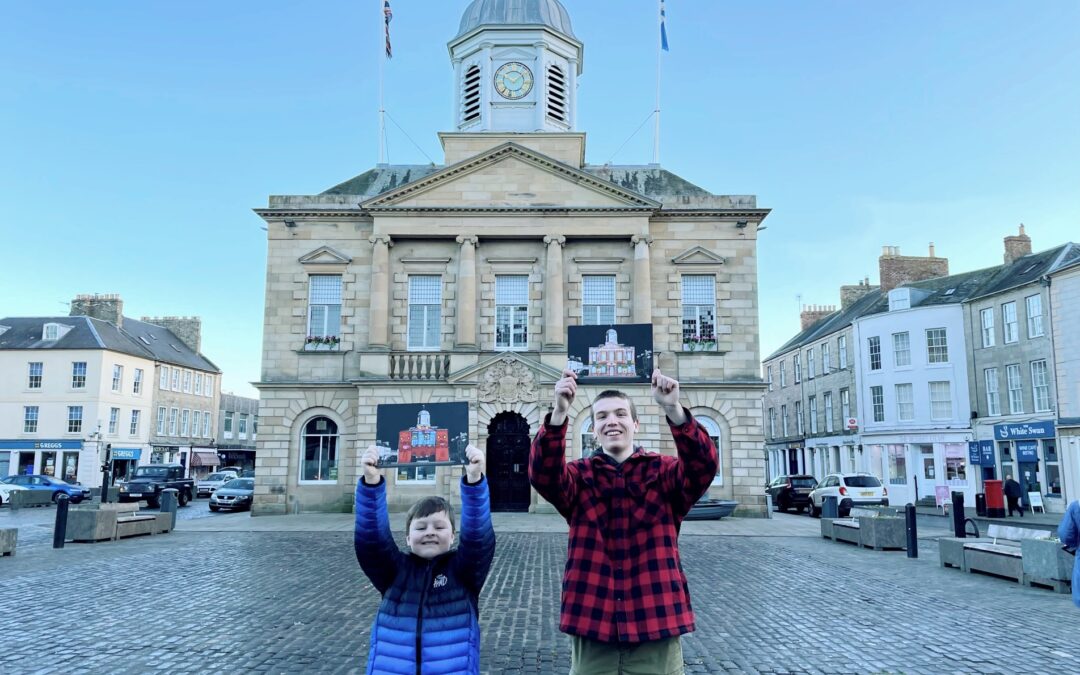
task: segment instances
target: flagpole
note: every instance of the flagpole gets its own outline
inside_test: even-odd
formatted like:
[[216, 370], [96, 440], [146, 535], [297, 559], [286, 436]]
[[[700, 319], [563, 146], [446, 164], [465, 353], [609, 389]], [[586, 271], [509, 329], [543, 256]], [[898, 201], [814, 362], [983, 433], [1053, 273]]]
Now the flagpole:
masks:
[[660, 149], [660, 126], [661, 108], [660, 103], [661, 81], [661, 57], [663, 36], [662, 32], [663, 12], [663, 0], [658, 0], [658, 9], [657, 52], [656, 79], [656, 102], [654, 112], [654, 143], [652, 164], [659, 165]]
[[[384, 97], [384, 66], [385, 58], [383, 40], [379, 39], [375, 42], [379, 49], [379, 68], [378, 85], [379, 107], [378, 157], [378, 164], [385, 164], [385, 120]], [[382, 0], [375, 0], [379, 3], [380, 14], [383, 14], [383, 7]], [[382, 21], [377, 25], [382, 25]], [[380, 34], [380, 38], [384, 37]]]

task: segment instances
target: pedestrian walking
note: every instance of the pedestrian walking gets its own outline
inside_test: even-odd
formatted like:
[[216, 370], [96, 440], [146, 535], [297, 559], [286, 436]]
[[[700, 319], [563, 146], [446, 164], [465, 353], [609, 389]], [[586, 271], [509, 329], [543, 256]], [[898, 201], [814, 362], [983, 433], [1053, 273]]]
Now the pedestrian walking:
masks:
[[1025, 514], [1020, 502], [1022, 492], [1020, 484], [1012, 478], [1011, 474], [1008, 474], [1004, 483], [1003, 491], [1007, 501], [1008, 512], [1008, 516], [1011, 517], [1014, 510], [1018, 511], [1022, 518]]
[[684, 673], [680, 636], [695, 629], [687, 581], [680, 562], [678, 536], [682, 520], [710, 485], [718, 469], [717, 450], [708, 433], [679, 402], [680, 383], [656, 370], [651, 379], [652, 397], [665, 413], [679, 457], [648, 452], [634, 442], [639, 423], [635, 406], [625, 393], [611, 389], [598, 394], [591, 407], [594, 434], [600, 446], [593, 455], [567, 463], [565, 457], [568, 413], [578, 391], [575, 371], [566, 369], [554, 389], [554, 405], [531, 446], [529, 470], [530, 483], [569, 522], [568, 557], [563, 578], [560, 629], [571, 636], [572, 675], [626, 674], [673, 675]]
[[490, 503], [483, 451], [471, 445], [466, 448], [467, 466], [461, 482], [462, 513], [459, 545], [452, 549], [456, 534], [453, 509], [448, 501], [438, 496], [425, 497], [414, 504], [406, 514], [407, 553], [399, 549], [391, 534], [386, 499], [386, 481], [378, 467], [379, 447], [372, 445], [361, 456], [363, 474], [356, 487], [354, 545], [358, 563], [382, 597], [371, 632], [367, 671], [368, 675], [407, 675], [425, 673], [476, 675], [480, 673], [479, 596], [491, 566], [495, 547], [495, 536], [490, 517]]

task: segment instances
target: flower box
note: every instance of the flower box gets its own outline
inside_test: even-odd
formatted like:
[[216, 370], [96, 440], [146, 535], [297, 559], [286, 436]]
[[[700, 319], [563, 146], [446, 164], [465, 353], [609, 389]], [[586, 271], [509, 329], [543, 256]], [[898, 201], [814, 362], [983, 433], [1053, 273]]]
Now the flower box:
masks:
[[1032, 539], [1026, 538], [1021, 540], [1022, 565], [1025, 585], [1037, 584], [1048, 586], [1061, 593], [1068, 591], [1072, 574], [1075, 557], [1063, 550], [1061, 542], [1055, 539]]
[[906, 518], [882, 516], [867, 517], [868, 516], [859, 516], [860, 545], [876, 550], [893, 549], [906, 549]]

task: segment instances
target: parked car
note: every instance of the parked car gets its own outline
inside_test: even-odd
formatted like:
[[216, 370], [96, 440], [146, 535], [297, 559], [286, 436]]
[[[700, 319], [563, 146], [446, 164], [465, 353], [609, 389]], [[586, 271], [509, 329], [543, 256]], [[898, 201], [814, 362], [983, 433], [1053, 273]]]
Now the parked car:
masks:
[[255, 479], [255, 471], [250, 469], [248, 470], [244, 470], [239, 477], [244, 478], [250, 478]]
[[766, 488], [766, 493], [772, 496], [773, 503], [778, 511], [785, 512], [792, 508], [801, 510], [810, 508], [809, 494], [817, 485], [816, 479], [810, 475], [782, 475], [773, 480]]
[[71, 503], [77, 503], [90, 498], [91, 494], [89, 489], [77, 484], [71, 484], [52, 476], [40, 475], [17, 475], [5, 477], [4, 482], [8, 484], [22, 486], [28, 489], [45, 490], [52, 490], [52, 500], [56, 502], [60, 494], [66, 494]]
[[238, 473], [229, 469], [228, 471], [218, 471], [210, 474], [196, 482], [196, 497], [210, 496], [227, 482], [239, 477]]
[[24, 486], [0, 482], [0, 506], [10, 503], [10, 494], [17, 491], [23, 491], [29, 489]]
[[250, 509], [252, 503], [254, 488], [254, 480], [249, 478], [237, 478], [227, 482], [215, 491], [210, 497], [209, 510], [216, 512], [223, 509], [229, 510], [236, 509]]
[[193, 479], [184, 477], [185, 467], [179, 464], [148, 464], [138, 466], [128, 481], [122, 484], [119, 492], [120, 502], [125, 502], [145, 500], [150, 508], [158, 508], [163, 490], [170, 488], [177, 490], [177, 502], [179, 507], [185, 507], [193, 497], [195, 488]]
[[855, 474], [828, 474], [810, 494], [810, 516], [819, 518], [825, 497], [832, 496], [837, 498], [839, 517], [847, 517], [854, 506], [889, 505], [887, 488], [875, 476], [864, 473]]

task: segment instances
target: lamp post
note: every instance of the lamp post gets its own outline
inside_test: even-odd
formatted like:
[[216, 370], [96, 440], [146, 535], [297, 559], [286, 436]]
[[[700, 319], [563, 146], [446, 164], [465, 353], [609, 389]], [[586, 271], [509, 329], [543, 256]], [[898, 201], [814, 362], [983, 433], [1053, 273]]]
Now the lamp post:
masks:
[[101, 460], [102, 477], [101, 494], [101, 503], [105, 504], [108, 500], [108, 492], [110, 485], [109, 479], [111, 474], [111, 444], [102, 445], [101, 424], [99, 420], [97, 428], [93, 435], [95, 442], [95, 446]]

